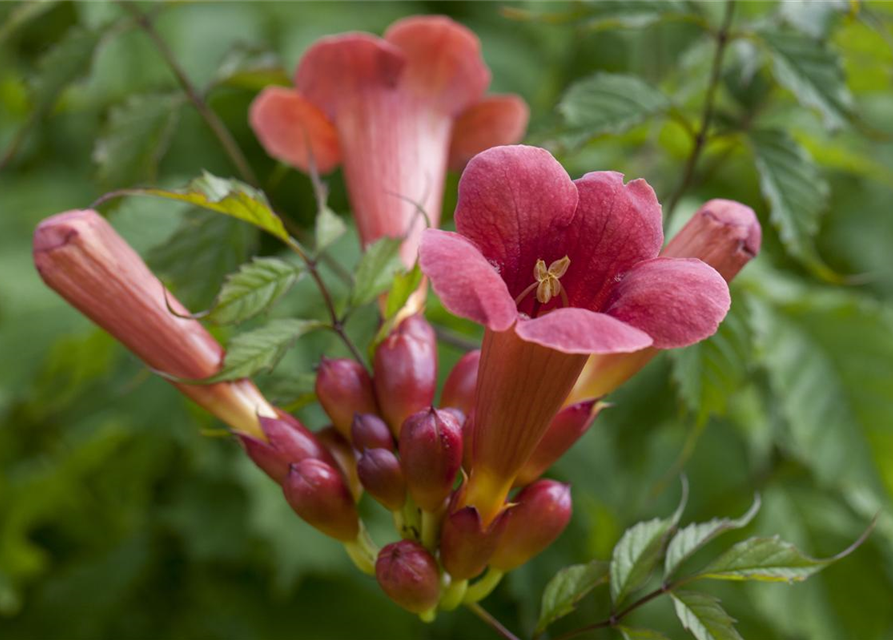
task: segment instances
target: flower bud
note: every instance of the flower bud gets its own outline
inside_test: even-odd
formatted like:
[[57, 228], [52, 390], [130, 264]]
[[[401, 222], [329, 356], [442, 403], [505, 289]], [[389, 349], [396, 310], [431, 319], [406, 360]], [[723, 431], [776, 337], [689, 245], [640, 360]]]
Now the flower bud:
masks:
[[329, 359], [324, 357], [321, 361], [317, 373], [315, 389], [318, 400], [335, 427], [346, 437], [350, 437], [353, 416], [357, 413], [378, 413], [371, 380], [363, 365], [351, 359]]
[[465, 354], [455, 365], [448, 376], [443, 388], [440, 405], [446, 408], [451, 406], [459, 409], [468, 417], [473, 410], [477, 380], [478, 368], [481, 353], [478, 349]]
[[407, 317], [378, 347], [374, 357], [374, 381], [375, 393], [382, 415], [395, 435], [399, 433], [402, 424], [409, 416], [432, 404], [436, 389], [437, 376], [436, 337], [432, 328], [421, 314]]
[[406, 499], [406, 487], [400, 463], [394, 453], [386, 449], [377, 448], [375, 449], [366, 449], [360, 457], [357, 463], [357, 472], [362, 485], [371, 496], [391, 511], [396, 511], [402, 508]]
[[344, 542], [354, 541], [359, 533], [359, 519], [354, 500], [341, 475], [334, 467], [319, 460], [306, 459], [298, 463], [292, 465], [283, 485], [285, 498], [294, 511], [305, 521], [325, 534]]
[[358, 500], [362, 493], [362, 489], [357, 472], [357, 458], [356, 453], [347, 440], [337, 429], [330, 425], [316, 432], [317, 439], [334, 459], [336, 469], [340, 470], [354, 498]]
[[490, 561], [491, 566], [501, 571], [506, 572], [524, 564], [548, 547], [565, 529], [571, 518], [572, 510], [570, 486], [551, 480], [540, 480], [523, 489], [513, 500], [515, 504], [504, 516], [506, 521], [505, 530]]
[[[223, 349], [198, 321], [188, 318], [189, 313], [161, 284], [138, 255], [104, 218], [92, 210], [73, 210], [50, 217], [41, 222], [33, 235], [33, 256], [35, 265], [43, 281], [73, 306], [114, 337], [153, 369], [177, 378], [186, 379], [207, 378], [219, 372], [223, 359]], [[276, 412], [250, 380], [243, 380], [206, 385], [174, 382], [176, 388], [211, 413], [237, 430], [258, 438], [262, 437], [257, 415], [276, 417]]]
[[282, 484], [289, 471], [289, 465], [311, 457], [332, 464], [336, 463], [330, 454], [317, 439], [313, 433], [308, 430], [298, 421], [288, 414], [280, 413], [280, 418], [270, 418], [260, 417], [261, 427], [268, 441], [237, 433], [247, 453], [254, 463], [276, 482]]
[[500, 539], [504, 532], [506, 523], [506, 510], [496, 517], [488, 527], [484, 528], [479, 512], [475, 507], [468, 506], [454, 511], [445, 518], [440, 538], [440, 555], [443, 566], [454, 580], [472, 579], [483, 571], [496, 549]]
[[399, 449], [402, 467], [409, 491], [416, 503], [424, 510], [433, 512], [438, 510], [451, 491], [462, 460], [462, 428], [453, 414], [432, 407], [411, 416], [404, 422], [399, 439]]
[[356, 451], [362, 452], [366, 449], [375, 449], [380, 448], [395, 451], [395, 445], [393, 436], [387, 425], [379, 416], [372, 414], [358, 414], [354, 415], [351, 428], [351, 441]]
[[590, 427], [599, 413], [608, 404], [592, 400], [588, 400], [563, 408], [552, 420], [548, 430], [538, 444], [536, 448], [519, 473], [515, 481], [515, 486], [525, 486], [537, 479], [563, 455]]
[[719, 272], [727, 282], [731, 281], [744, 266], [759, 253], [761, 242], [761, 227], [753, 210], [745, 205], [731, 200], [715, 199], [705, 203], [670, 241], [662, 253], [663, 256], [676, 257], [696, 257], [707, 263]]
[[435, 559], [420, 543], [409, 540], [403, 540], [386, 545], [379, 553], [375, 567], [376, 577], [383, 591], [397, 604], [411, 612], [421, 614], [436, 606], [439, 598], [439, 571]]

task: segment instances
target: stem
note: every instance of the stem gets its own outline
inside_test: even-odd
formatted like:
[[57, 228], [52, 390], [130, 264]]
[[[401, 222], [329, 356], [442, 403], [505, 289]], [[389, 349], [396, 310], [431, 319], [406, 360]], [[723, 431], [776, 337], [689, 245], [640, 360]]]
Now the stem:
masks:
[[429, 550], [434, 552], [438, 545], [438, 540], [440, 531], [440, 524], [442, 512], [432, 512], [422, 509], [421, 512], [421, 543]]
[[464, 597], [467, 592], [468, 584], [468, 580], [458, 580], [460, 581], [451, 580], [448, 585], [443, 589], [439, 604], [439, 608], [444, 611], [451, 611], [455, 609], [464, 602]]
[[255, 186], [259, 185], [257, 177], [247, 161], [242, 151], [224, 123], [208, 105], [198, 90], [188, 77], [167, 44], [155, 28], [149, 16], [143, 13], [135, 3], [123, 0], [117, 0], [119, 5], [131, 14], [136, 22], [152, 40], [189, 99], [221, 144], [230, 159], [244, 180]]
[[482, 578], [469, 587], [465, 595], [464, 602], [468, 604], [474, 603], [484, 599], [494, 590], [501, 580], [504, 575], [502, 571], [490, 567]]
[[361, 521], [360, 526], [360, 530], [356, 540], [344, 543], [345, 549], [357, 568], [364, 573], [368, 575], [375, 575], [375, 564], [378, 554], [378, 550]]
[[433, 327], [438, 341], [449, 345], [466, 352], [479, 349], [481, 345], [474, 341], [449, 330], [441, 326], [434, 324]]
[[520, 639], [505, 627], [495, 618], [485, 610], [477, 603], [473, 603], [465, 605], [483, 621], [497, 632], [500, 636], [506, 640], [518, 640]]
[[725, 9], [722, 23], [716, 35], [717, 44], [713, 59], [710, 77], [702, 113], [701, 122], [690, 154], [688, 158], [679, 184], [667, 203], [665, 221], [669, 222], [678, 203], [691, 184], [696, 166], [707, 141], [709, 129], [713, 118], [716, 93], [719, 83], [723, 57], [729, 40], [729, 33], [734, 13], [735, 0], [726, 0]]

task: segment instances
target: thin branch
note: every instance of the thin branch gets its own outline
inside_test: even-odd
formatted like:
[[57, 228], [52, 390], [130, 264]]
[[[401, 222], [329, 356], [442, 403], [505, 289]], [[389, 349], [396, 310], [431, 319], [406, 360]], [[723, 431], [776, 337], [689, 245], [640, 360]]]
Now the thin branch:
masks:
[[465, 605], [483, 621], [497, 632], [500, 636], [506, 640], [518, 640], [520, 639], [516, 636], [504, 626], [494, 617], [490, 614], [477, 603], [473, 603]]
[[734, 11], [735, 0], [726, 0], [724, 16], [720, 29], [716, 33], [717, 44], [713, 59], [710, 77], [702, 113], [701, 122], [690, 154], [688, 158], [679, 184], [667, 203], [665, 218], [668, 223], [678, 203], [691, 184], [697, 163], [706, 144], [710, 127], [713, 119], [716, 94], [720, 78], [723, 58], [728, 42]]
[[124, 0], [117, 0], [119, 5], [131, 14], [136, 22], [151, 39], [173, 73], [184, 92], [212, 131], [239, 172], [244, 180], [255, 186], [259, 185], [257, 177], [234, 138], [224, 123], [208, 105], [198, 90], [188, 77], [171, 50], [156, 29], [150, 17], [143, 13], [135, 3]]
[[433, 325], [434, 330], [438, 340], [439, 341], [461, 350], [467, 352], [479, 349], [480, 345], [472, 340], [448, 330], [438, 325]]

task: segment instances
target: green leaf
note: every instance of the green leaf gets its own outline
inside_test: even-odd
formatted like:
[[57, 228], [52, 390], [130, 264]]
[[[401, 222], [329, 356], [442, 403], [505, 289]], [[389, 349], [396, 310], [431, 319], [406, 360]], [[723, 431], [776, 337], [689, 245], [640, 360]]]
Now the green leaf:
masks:
[[350, 300], [352, 306], [361, 306], [373, 300], [390, 286], [396, 273], [403, 267], [398, 253], [403, 240], [397, 238], [383, 237], [367, 248], [362, 256], [355, 272], [354, 287], [352, 291]]
[[658, 518], [638, 523], [626, 531], [614, 548], [610, 565], [610, 581], [612, 601], [616, 607], [629, 595], [643, 586], [661, 559], [669, 536], [678, 523], [687, 500], [687, 483], [684, 482], [680, 504], [675, 513], [669, 518]]
[[269, 85], [291, 85], [291, 79], [275, 53], [266, 48], [238, 43], [224, 57], [217, 71], [214, 81], [214, 85], [224, 85], [248, 90], [259, 91]]
[[738, 519], [716, 518], [704, 523], [692, 523], [679, 530], [668, 545], [664, 568], [665, 572], [665, 579], [669, 578], [680, 566], [687, 559], [697, 551], [722, 533], [747, 526], [759, 511], [761, 504], [760, 496], [756, 496], [753, 504], [747, 512]]
[[621, 625], [616, 628], [621, 632], [624, 640], [669, 640], [664, 634], [650, 629], [642, 628], [634, 628]]
[[592, 30], [624, 28], [643, 28], [670, 16], [695, 15], [691, 3], [681, 0], [638, 0], [634, 2], [593, 2], [584, 4], [580, 3], [571, 10], [559, 12], [539, 12], [508, 6], [503, 9], [503, 13], [512, 19], [557, 24], [574, 23]]
[[820, 41], [792, 31], [764, 31], [759, 33], [769, 47], [773, 62], [773, 69], [778, 83], [791, 91], [803, 106], [816, 109], [821, 115], [826, 126], [831, 129], [838, 129], [847, 123], [853, 109], [853, 99], [846, 85], [841, 61], [838, 55]]
[[278, 215], [273, 211], [263, 192], [237, 180], [219, 178], [205, 171], [202, 176], [191, 181], [186, 189], [181, 191], [172, 191], [160, 189], [138, 189], [128, 190], [126, 194], [155, 196], [185, 202], [248, 222], [262, 229], [288, 243], [291, 239]]
[[577, 602], [599, 585], [605, 582], [608, 578], [609, 566], [604, 562], [595, 560], [588, 563], [569, 566], [562, 569], [549, 581], [543, 593], [540, 617], [535, 632], [539, 634], [555, 621], [573, 612]]
[[218, 324], [233, 324], [242, 322], [267, 310], [294, 285], [303, 273], [302, 269], [294, 264], [277, 258], [268, 257], [262, 258], [256, 257], [249, 263], [242, 265], [238, 271], [228, 277], [208, 318]]
[[210, 383], [247, 377], [263, 371], [272, 371], [294, 342], [303, 335], [324, 325], [317, 320], [276, 319], [259, 328], [238, 335], [229, 342], [222, 369], [219, 373], [201, 382]]
[[52, 109], [64, 89], [77, 80], [89, 73], [95, 51], [100, 41], [100, 33], [75, 27], [67, 31], [63, 39], [40, 60], [38, 75], [32, 85], [32, 117], [40, 118]]
[[316, 377], [314, 373], [307, 372], [292, 376], [274, 377], [257, 381], [264, 395], [276, 406], [288, 412], [292, 412], [315, 401], [315, 385]]
[[760, 130], [750, 133], [762, 193], [769, 203], [771, 221], [778, 231], [782, 242], [789, 252], [807, 265], [822, 272], [828, 271], [816, 252], [813, 241], [819, 227], [819, 218], [826, 206], [829, 195], [829, 187], [810, 156], [785, 130]]
[[385, 318], [392, 318], [400, 311], [409, 299], [409, 298], [418, 288], [422, 280], [423, 275], [417, 262], [410, 271], [402, 272], [398, 272], [395, 276], [387, 297]]
[[742, 581], [751, 580], [774, 582], [795, 582], [802, 581], [848, 553], [828, 559], [815, 559], [804, 554], [792, 544], [781, 540], [777, 535], [769, 538], [752, 538], [738, 543], [725, 552], [697, 574], [699, 578]]
[[316, 252], [320, 253], [332, 244], [346, 232], [346, 226], [340, 217], [328, 207], [323, 204], [316, 218], [315, 237]]
[[698, 640], [743, 640], [734, 627], [735, 620], [729, 616], [721, 606], [719, 600], [713, 596], [696, 592], [685, 591], [671, 592], [677, 617], [684, 627]]
[[657, 89], [639, 77], [601, 72], [570, 85], [557, 107], [572, 133], [574, 140], [581, 143], [590, 138], [605, 133], [620, 133], [645, 120], [648, 116], [666, 110], [670, 105], [669, 100]]
[[748, 363], [752, 352], [751, 335], [746, 316], [746, 301], [737, 297], [715, 335], [703, 341], [683, 349], [672, 350], [670, 354], [673, 365], [673, 377], [678, 386], [680, 395], [689, 410], [696, 415], [698, 424], [703, 424], [710, 415], [724, 415], [730, 399], [746, 380]]
[[167, 150], [178, 121], [180, 107], [183, 103], [183, 95], [179, 94], [152, 94], [140, 96], [132, 96], [123, 104], [112, 109], [107, 123], [100, 138], [95, 143], [92, 160], [98, 164], [98, 179], [110, 187], [130, 186], [141, 181], [155, 182], [158, 164]]

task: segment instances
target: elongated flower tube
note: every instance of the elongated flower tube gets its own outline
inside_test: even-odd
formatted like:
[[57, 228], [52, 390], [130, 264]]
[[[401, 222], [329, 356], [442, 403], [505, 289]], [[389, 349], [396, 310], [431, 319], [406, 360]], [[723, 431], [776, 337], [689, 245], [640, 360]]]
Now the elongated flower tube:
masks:
[[[670, 241], [661, 253], [664, 257], [683, 258], [698, 258], [716, 269], [728, 283], [759, 253], [762, 237], [760, 224], [753, 210], [745, 205], [731, 200], [715, 199], [705, 203]], [[632, 354], [617, 354], [595, 355], [590, 358], [567, 400], [568, 405], [590, 398], [600, 397], [614, 390], [640, 370], [661, 350], [656, 347], [650, 347]]]
[[688, 345], [713, 334], [730, 306], [728, 288], [721, 275], [701, 261], [657, 257], [662, 243], [661, 209], [652, 189], [643, 179], [624, 183], [621, 173], [593, 172], [573, 182], [549, 152], [535, 147], [511, 146], [490, 149], [473, 158], [462, 175], [455, 218], [458, 233], [427, 229], [421, 244], [420, 265], [448, 311], [485, 325], [475, 401], [472, 463], [465, 503], [477, 507], [486, 526], [502, 509], [507, 493], [572, 388], [589, 355], [634, 352], [650, 346], [665, 348]]
[[[177, 378], [198, 379], [212, 376], [221, 369], [224, 350], [198, 321], [186, 318], [190, 313], [169, 293], [165, 302], [165, 289], [139, 256], [103, 217], [93, 210], [72, 210], [47, 218], [38, 225], [33, 238], [33, 259], [42, 280], [82, 313], [122, 343], [151, 368]], [[277, 413], [248, 379], [209, 385], [173, 383], [182, 393], [238, 431], [264, 439], [257, 416], [277, 417]]]
[[419, 238], [427, 223], [419, 211], [423, 211], [434, 228], [439, 224], [445, 176], [448, 165], [459, 168], [476, 153], [494, 145], [517, 142], [524, 135], [529, 113], [525, 102], [514, 95], [484, 96], [491, 76], [481, 56], [479, 40], [469, 29], [445, 17], [423, 16], [401, 19], [390, 26], [382, 39], [367, 33], [349, 33], [320, 39], [308, 49], [297, 66], [294, 88], [268, 87], [253, 101], [249, 123], [270, 155], [304, 171], [309, 170], [311, 153], [319, 172], [326, 173], [342, 164], [361, 241], [365, 247], [383, 236], [406, 237], [400, 254], [408, 267], [416, 261]]

